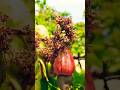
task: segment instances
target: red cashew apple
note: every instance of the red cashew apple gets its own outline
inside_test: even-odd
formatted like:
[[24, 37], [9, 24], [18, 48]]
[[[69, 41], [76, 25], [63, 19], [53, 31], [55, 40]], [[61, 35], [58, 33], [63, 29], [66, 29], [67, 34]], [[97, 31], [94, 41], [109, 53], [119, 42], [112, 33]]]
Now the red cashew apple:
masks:
[[59, 54], [55, 60], [53, 65], [54, 73], [58, 75], [72, 75], [73, 72], [75, 68], [74, 60], [71, 52], [69, 48], [65, 48], [62, 52], [61, 50]]

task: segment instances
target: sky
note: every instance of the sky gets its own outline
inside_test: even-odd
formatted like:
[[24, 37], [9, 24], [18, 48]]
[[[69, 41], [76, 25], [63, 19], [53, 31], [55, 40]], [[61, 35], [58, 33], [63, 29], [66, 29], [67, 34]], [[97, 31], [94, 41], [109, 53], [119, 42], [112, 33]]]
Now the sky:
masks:
[[61, 12], [66, 11], [70, 13], [73, 19], [73, 23], [74, 21], [75, 23], [78, 22], [85, 22], [84, 12], [85, 10], [85, 0], [47, 0], [47, 4], [52, 7], [56, 10]]

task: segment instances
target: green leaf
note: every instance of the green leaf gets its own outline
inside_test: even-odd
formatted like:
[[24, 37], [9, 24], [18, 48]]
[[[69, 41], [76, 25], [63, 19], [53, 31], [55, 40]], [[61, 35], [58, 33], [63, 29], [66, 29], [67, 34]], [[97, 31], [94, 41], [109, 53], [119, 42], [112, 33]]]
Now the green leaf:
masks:
[[[42, 86], [43, 83], [47, 83], [48, 85], [56, 89], [59, 90], [61, 89], [51, 84], [51, 82], [49, 80], [47, 75], [46, 68], [44, 62], [42, 61], [42, 59], [38, 58], [38, 62], [39, 61], [42, 67], [43, 73], [45, 78], [43, 78], [41, 79], [41, 86]], [[45, 86], [45, 88], [47, 87]], [[47, 80], [45, 81], [45, 80]], [[48, 88], [47, 89], [48, 90]], [[48, 86], [47, 86], [48, 87]], [[42, 87], [41, 87], [42, 88]]]
[[80, 88], [84, 88], [85, 84], [85, 71], [83, 70], [82, 69], [80, 73], [79, 73], [75, 71], [74, 70], [73, 77], [73, 88], [76, 90], [77, 87], [78, 89], [79, 90], [83, 90]]

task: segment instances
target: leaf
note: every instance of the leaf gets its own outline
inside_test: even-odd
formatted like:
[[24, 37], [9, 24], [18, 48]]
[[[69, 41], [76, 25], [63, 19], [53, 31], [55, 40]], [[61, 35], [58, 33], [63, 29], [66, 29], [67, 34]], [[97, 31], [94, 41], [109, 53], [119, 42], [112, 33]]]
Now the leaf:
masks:
[[85, 84], [85, 75], [84, 71], [82, 71], [79, 73], [75, 71], [73, 75], [73, 88], [76, 90], [77, 87], [78, 89], [79, 90], [83, 90], [79, 88], [84, 88]]
[[56, 88], [58, 90], [59, 90], [61, 89], [51, 84], [47, 76], [46, 68], [44, 62], [43, 63], [42, 59], [38, 58], [38, 60], [40, 63], [42, 67], [43, 73], [46, 80], [45, 82], [43, 78], [42, 80], [41, 78], [42, 82], [46, 83], [47, 82], [49, 86]]
[[47, 76], [46, 69], [44, 62], [39, 58], [38, 59], [38, 60], [42, 66], [43, 73], [45, 77], [47, 82], [49, 81]]
[[41, 82], [40, 81], [42, 77], [40, 65], [38, 61], [36, 61], [35, 64], [35, 90], [40, 90], [41, 88]]
[[[56, 77], [49, 77], [49, 82], [53, 85], [48, 87], [50, 87], [50, 90], [57, 90], [59, 89], [55, 88], [56, 87], [58, 87], [57, 82], [57, 81]], [[54, 87], [52, 86], [56, 86]]]
[[40, 81], [41, 86], [40, 90], [48, 90], [48, 83], [45, 78], [42, 78]]

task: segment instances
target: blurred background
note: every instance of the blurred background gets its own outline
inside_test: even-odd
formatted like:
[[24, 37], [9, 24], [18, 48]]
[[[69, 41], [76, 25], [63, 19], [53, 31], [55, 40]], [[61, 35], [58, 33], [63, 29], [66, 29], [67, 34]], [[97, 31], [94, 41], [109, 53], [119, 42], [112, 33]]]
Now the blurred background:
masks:
[[91, 67], [91, 71], [93, 74], [93, 76], [95, 83], [96, 90], [119, 90], [120, 84], [120, 45], [119, 47], [120, 42], [119, 38], [120, 34], [120, 22], [119, 24], [120, 18], [120, 12], [117, 11], [117, 9], [120, 9], [119, 4], [120, 6], [120, 1], [117, 0], [113, 1], [95, 0], [86, 0], [86, 18], [87, 22], [86, 27], [86, 37], [87, 35], [86, 42], [86, 48], [89, 48], [85, 51], [87, 52], [86, 61], [87, 59], [86, 65]]

